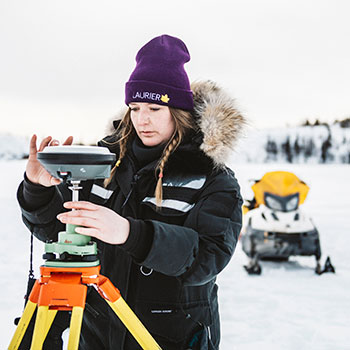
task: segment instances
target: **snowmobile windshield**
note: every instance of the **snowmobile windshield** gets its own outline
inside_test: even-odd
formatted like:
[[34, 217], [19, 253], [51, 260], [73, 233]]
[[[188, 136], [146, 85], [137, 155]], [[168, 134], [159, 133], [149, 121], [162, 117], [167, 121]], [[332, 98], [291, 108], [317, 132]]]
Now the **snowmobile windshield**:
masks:
[[[301, 205], [305, 200], [309, 191], [309, 187], [301, 180], [294, 174], [289, 172], [283, 171], [275, 171], [271, 172], [267, 172], [261, 179], [256, 181], [252, 186], [252, 189], [254, 193], [255, 203], [255, 208], [262, 204], [266, 204], [265, 197], [265, 193], [273, 194], [277, 198], [282, 198], [294, 195], [299, 192], [299, 198], [298, 205]], [[294, 203], [292, 202], [290, 205]]]
[[278, 196], [274, 194], [265, 191], [264, 196], [265, 203], [267, 207], [273, 210], [279, 211], [286, 212], [292, 211], [297, 209], [299, 205], [299, 193], [291, 194], [293, 195], [283, 196]]

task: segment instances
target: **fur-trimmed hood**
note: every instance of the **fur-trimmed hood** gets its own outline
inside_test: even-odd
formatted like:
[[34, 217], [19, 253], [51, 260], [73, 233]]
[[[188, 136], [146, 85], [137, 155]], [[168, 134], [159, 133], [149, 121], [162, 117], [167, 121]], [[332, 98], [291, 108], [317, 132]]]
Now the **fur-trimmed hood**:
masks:
[[215, 166], [220, 167], [224, 166], [230, 155], [234, 149], [236, 143], [246, 123], [245, 119], [236, 108], [234, 100], [221, 88], [211, 81], [199, 81], [191, 84], [191, 88], [193, 92], [194, 100], [194, 114], [198, 126], [203, 136], [202, 142], [200, 148], [214, 163]]
[[[236, 108], [234, 100], [220, 87], [215, 83], [211, 81], [196, 81], [191, 84], [191, 88], [193, 92], [194, 104], [193, 114], [199, 131], [199, 137], [196, 137], [196, 142], [199, 148], [206, 156], [210, 158], [214, 166], [220, 168], [224, 166], [234, 149], [236, 143], [239, 138], [246, 123], [245, 119]], [[125, 113], [124, 109], [120, 115], [114, 118], [115, 121], [120, 120]], [[109, 134], [113, 133], [115, 129], [114, 127], [107, 130]], [[120, 123], [114, 123], [115, 126]]]

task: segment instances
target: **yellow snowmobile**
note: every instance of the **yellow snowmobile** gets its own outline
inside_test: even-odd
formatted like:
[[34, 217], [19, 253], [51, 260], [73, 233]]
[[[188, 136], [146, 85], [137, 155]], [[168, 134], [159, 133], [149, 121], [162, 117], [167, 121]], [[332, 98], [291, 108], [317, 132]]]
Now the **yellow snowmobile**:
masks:
[[242, 246], [243, 250], [250, 259], [248, 265], [244, 266], [246, 270], [249, 274], [261, 274], [261, 267], [259, 260], [287, 261], [290, 256], [315, 256], [316, 262], [315, 272], [319, 274], [326, 272], [335, 272], [334, 268], [331, 264], [329, 257], [327, 258], [325, 266], [321, 271], [320, 264], [321, 250], [318, 230], [314, 225], [312, 221], [299, 207], [305, 200], [309, 191], [309, 187], [294, 174], [290, 172], [282, 171], [267, 172], [261, 179], [256, 181], [251, 187], [254, 193], [254, 198], [243, 207], [244, 214], [244, 222], [241, 237]]

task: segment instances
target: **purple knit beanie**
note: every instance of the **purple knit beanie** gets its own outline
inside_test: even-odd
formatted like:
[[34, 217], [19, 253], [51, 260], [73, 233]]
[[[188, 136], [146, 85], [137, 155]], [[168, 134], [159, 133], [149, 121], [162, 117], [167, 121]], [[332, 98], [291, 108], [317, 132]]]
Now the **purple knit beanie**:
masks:
[[185, 44], [178, 38], [167, 35], [162, 35], [151, 40], [138, 51], [136, 58], [136, 67], [132, 73], [125, 87], [125, 101], [127, 105], [132, 102], [146, 102], [169, 106], [186, 110], [193, 110], [193, 97], [189, 80], [184, 68], [184, 64], [190, 60], [190, 55]]

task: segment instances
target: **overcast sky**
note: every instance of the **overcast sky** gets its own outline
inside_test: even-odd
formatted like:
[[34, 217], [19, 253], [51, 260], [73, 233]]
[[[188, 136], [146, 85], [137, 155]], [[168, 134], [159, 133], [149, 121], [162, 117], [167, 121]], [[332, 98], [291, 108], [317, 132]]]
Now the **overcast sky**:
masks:
[[0, 132], [28, 135], [36, 132], [39, 136], [50, 135], [63, 139], [65, 135], [74, 135], [77, 141], [90, 142], [103, 137], [109, 120], [124, 106], [124, 85], [135, 66], [135, 56], [139, 48], [155, 36], [168, 34], [182, 38], [191, 53], [191, 60], [185, 67], [191, 80], [210, 79], [220, 84], [236, 99], [237, 104], [254, 128], [276, 127], [297, 124], [307, 119], [329, 121], [350, 116], [350, 1], [332, 0], [221, 0], [131, 1], [111, 0], [0, 0]]

